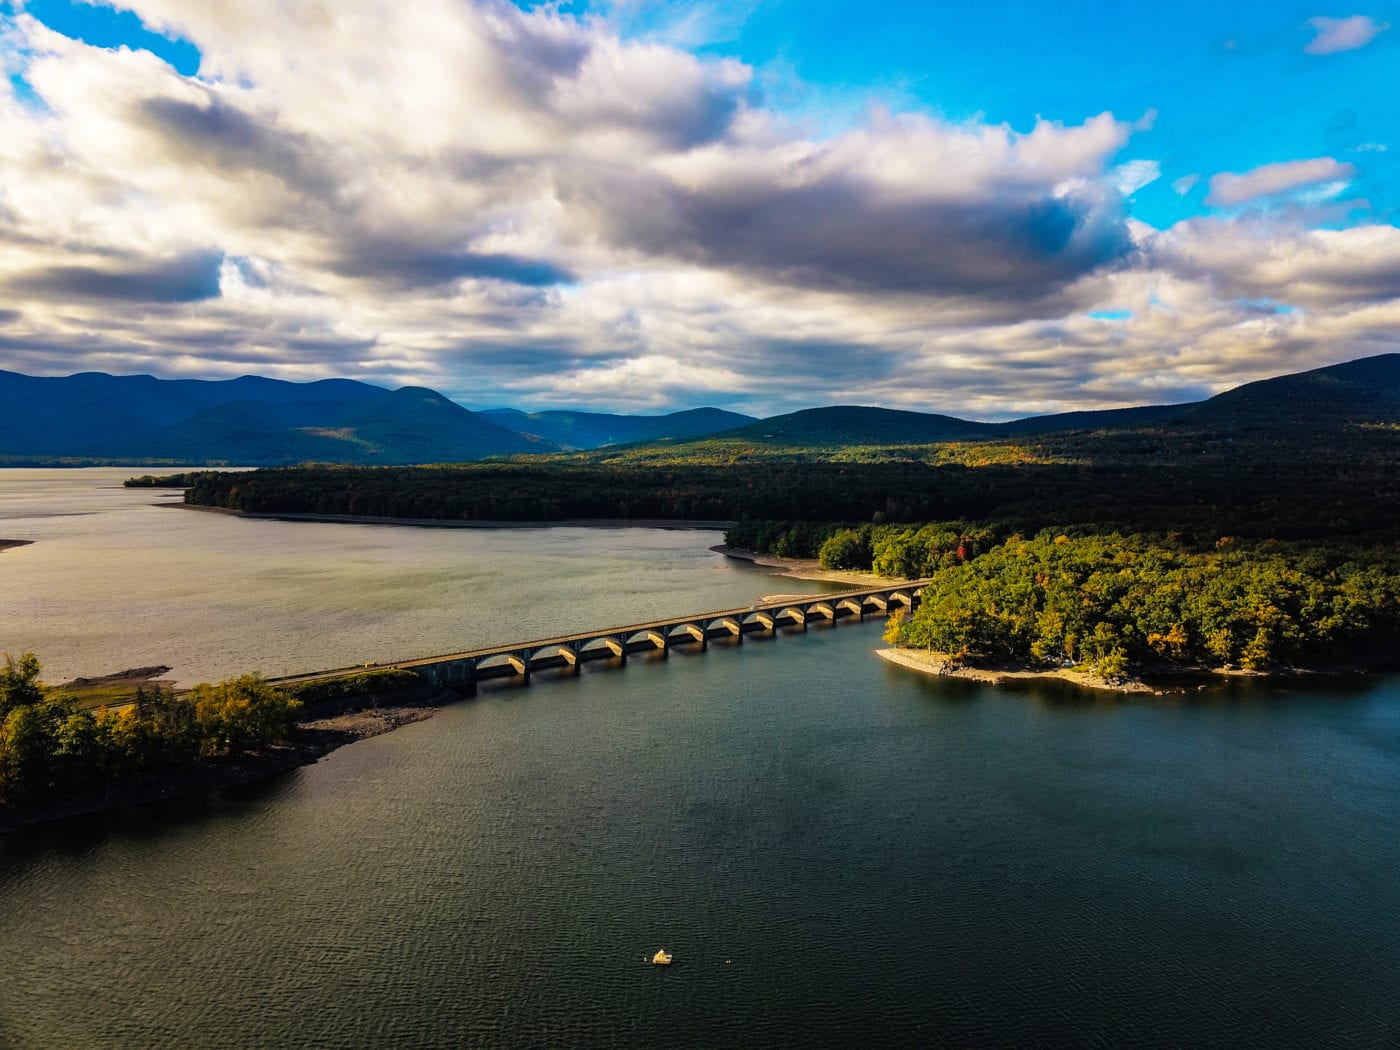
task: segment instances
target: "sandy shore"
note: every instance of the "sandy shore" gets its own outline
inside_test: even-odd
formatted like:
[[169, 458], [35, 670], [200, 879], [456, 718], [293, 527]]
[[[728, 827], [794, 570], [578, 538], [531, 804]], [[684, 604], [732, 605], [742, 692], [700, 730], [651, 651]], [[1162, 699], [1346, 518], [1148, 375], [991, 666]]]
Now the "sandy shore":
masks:
[[952, 666], [948, 655], [922, 650], [888, 648], [876, 650], [876, 654], [887, 661], [927, 674], [944, 677], [952, 677], [1000, 685], [1013, 681], [1053, 680], [1067, 682], [1084, 688], [1121, 694], [1163, 695], [1162, 692], [1134, 679], [1115, 684], [1093, 675], [1071, 669], [1021, 670], [984, 669]]
[[[782, 558], [716, 544], [709, 549], [723, 555], [757, 565], [782, 570], [777, 574], [795, 578], [827, 581], [848, 584], [854, 587], [895, 587], [904, 581], [878, 576], [872, 573], [823, 569], [817, 559], [804, 559]], [[808, 595], [783, 597], [810, 597]]]

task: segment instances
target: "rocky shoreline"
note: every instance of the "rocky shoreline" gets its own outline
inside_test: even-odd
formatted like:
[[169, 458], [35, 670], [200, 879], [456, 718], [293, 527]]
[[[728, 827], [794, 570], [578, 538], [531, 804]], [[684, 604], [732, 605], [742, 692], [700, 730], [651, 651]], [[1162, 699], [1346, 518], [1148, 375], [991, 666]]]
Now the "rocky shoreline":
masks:
[[1210, 683], [1230, 679], [1250, 678], [1267, 679], [1324, 675], [1350, 676], [1393, 672], [1400, 669], [1392, 658], [1318, 668], [1284, 667], [1266, 671], [1226, 668], [1164, 666], [1151, 668], [1147, 678], [1128, 677], [1111, 682], [1092, 674], [1070, 668], [1026, 668], [1022, 667], [980, 668], [959, 664], [943, 653], [905, 648], [888, 648], [874, 651], [884, 660], [925, 674], [976, 681], [999, 685], [1020, 681], [1062, 681], [1087, 689], [1124, 695], [1166, 696], [1211, 688]]
[[1165, 695], [1163, 691], [1134, 678], [1111, 682], [1092, 674], [1072, 669], [991, 669], [970, 667], [958, 664], [946, 654], [914, 649], [888, 648], [876, 650], [876, 655], [889, 662], [931, 675], [976, 681], [998, 686], [1015, 681], [1043, 681], [1050, 680], [1066, 682], [1083, 688], [1120, 694]]

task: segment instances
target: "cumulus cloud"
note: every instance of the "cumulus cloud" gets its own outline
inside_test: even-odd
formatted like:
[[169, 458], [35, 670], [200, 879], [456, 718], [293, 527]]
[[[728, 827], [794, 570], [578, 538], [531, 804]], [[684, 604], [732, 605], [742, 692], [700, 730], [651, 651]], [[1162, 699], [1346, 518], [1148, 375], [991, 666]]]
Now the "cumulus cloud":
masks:
[[1389, 23], [1379, 22], [1368, 16], [1358, 14], [1343, 18], [1320, 16], [1309, 19], [1308, 23], [1317, 35], [1302, 49], [1308, 54], [1325, 55], [1358, 49], [1368, 44], [1380, 33], [1389, 28]]
[[1181, 223], [1156, 237], [1147, 250], [1153, 264], [1180, 277], [1205, 283], [1227, 298], [1269, 299], [1319, 310], [1348, 305], [1362, 305], [1400, 299], [1400, 229], [1380, 224], [1340, 230], [1291, 230], [1266, 221], [1230, 221], [1199, 219]]
[[[546, 4], [527, 11], [501, 0], [422, 0], [406, 7], [347, 0], [330, 7], [259, 0], [122, 0], [150, 27], [193, 41], [202, 56], [197, 76], [183, 76], [148, 51], [98, 49], [60, 35], [23, 12], [7, 19], [0, 50], [33, 99], [0, 82], [0, 345], [8, 367], [47, 373], [87, 369], [209, 377], [254, 371], [294, 380], [346, 375], [376, 383], [430, 385], [470, 403], [656, 410], [715, 403], [763, 413], [834, 402], [875, 403], [986, 416], [1185, 398], [1299, 365], [1322, 347], [1337, 360], [1375, 346], [1393, 317], [1400, 255], [1391, 226], [1313, 233], [1244, 216], [1183, 223], [1161, 233], [1127, 217], [1125, 198], [1161, 175], [1157, 161], [1116, 159], [1150, 121], [1104, 113], [1074, 125], [1044, 120], [1029, 128], [878, 110], [821, 139], [762, 106], [748, 66], [670, 47], [665, 33], [627, 41], [607, 18], [579, 21]], [[1350, 178], [1351, 167], [1323, 157], [1212, 179], [1211, 197], [1227, 206]], [[1299, 307], [1289, 315], [1260, 312], [1264, 299]], [[1089, 315], [1109, 308], [1125, 315], [1109, 326]]]
[[1340, 183], [1344, 185], [1357, 173], [1354, 165], [1327, 157], [1267, 164], [1243, 173], [1221, 173], [1211, 177], [1206, 204], [1228, 207], [1323, 183]]
[[659, 159], [646, 169], [599, 166], [580, 175], [569, 200], [593, 217], [602, 236], [649, 253], [718, 268], [735, 267], [773, 281], [801, 286], [946, 295], [1045, 296], [1076, 277], [1124, 255], [1130, 247], [1119, 196], [1099, 181], [1104, 159], [1125, 142], [1128, 130], [1105, 113], [1076, 129], [1043, 123], [1024, 136], [1000, 126], [952, 127], [921, 117], [881, 117], [874, 125], [821, 144], [789, 141], [729, 142]]

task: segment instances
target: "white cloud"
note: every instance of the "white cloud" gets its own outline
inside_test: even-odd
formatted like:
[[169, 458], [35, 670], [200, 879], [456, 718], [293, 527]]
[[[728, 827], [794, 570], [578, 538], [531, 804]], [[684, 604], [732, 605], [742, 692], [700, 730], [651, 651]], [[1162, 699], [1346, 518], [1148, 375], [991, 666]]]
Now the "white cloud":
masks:
[[1206, 203], [1213, 206], [1229, 207], [1319, 183], [1347, 183], [1355, 173], [1355, 167], [1349, 163], [1339, 162], [1329, 157], [1266, 164], [1241, 174], [1225, 172], [1212, 177]]
[[1154, 160], [1133, 160], [1115, 168], [1112, 173], [1115, 185], [1124, 196], [1130, 196], [1139, 189], [1159, 179], [1161, 175], [1160, 163]]
[[1358, 14], [1343, 18], [1320, 16], [1309, 19], [1308, 24], [1316, 31], [1316, 36], [1303, 49], [1307, 54], [1324, 55], [1359, 49], [1369, 43], [1380, 33], [1389, 28], [1389, 23], [1378, 22], [1368, 16]]
[[1200, 175], [1193, 173], [1174, 180], [1172, 184], [1173, 190], [1179, 195], [1183, 196], [1189, 192], [1200, 182]]

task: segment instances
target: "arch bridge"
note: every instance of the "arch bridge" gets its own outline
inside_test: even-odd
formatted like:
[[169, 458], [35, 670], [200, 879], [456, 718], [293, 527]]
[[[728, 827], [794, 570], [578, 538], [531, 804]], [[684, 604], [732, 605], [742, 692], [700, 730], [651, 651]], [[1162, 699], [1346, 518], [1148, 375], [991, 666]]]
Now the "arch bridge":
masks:
[[749, 633], [775, 636], [783, 629], [806, 631], [813, 621], [865, 620], [869, 615], [882, 616], [898, 609], [912, 610], [918, 606], [925, 579], [890, 586], [783, 598], [738, 608], [700, 613], [436, 656], [367, 665], [277, 679], [273, 683], [285, 685], [346, 676], [368, 669], [406, 669], [437, 685], [472, 688], [479, 681], [496, 678], [517, 677], [528, 683], [536, 670], [564, 668], [577, 674], [584, 662], [608, 659], [625, 666], [629, 655], [657, 653], [664, 657], [677, 646], [707, 649], [711, 640], [727, 639], [740, 644]]

